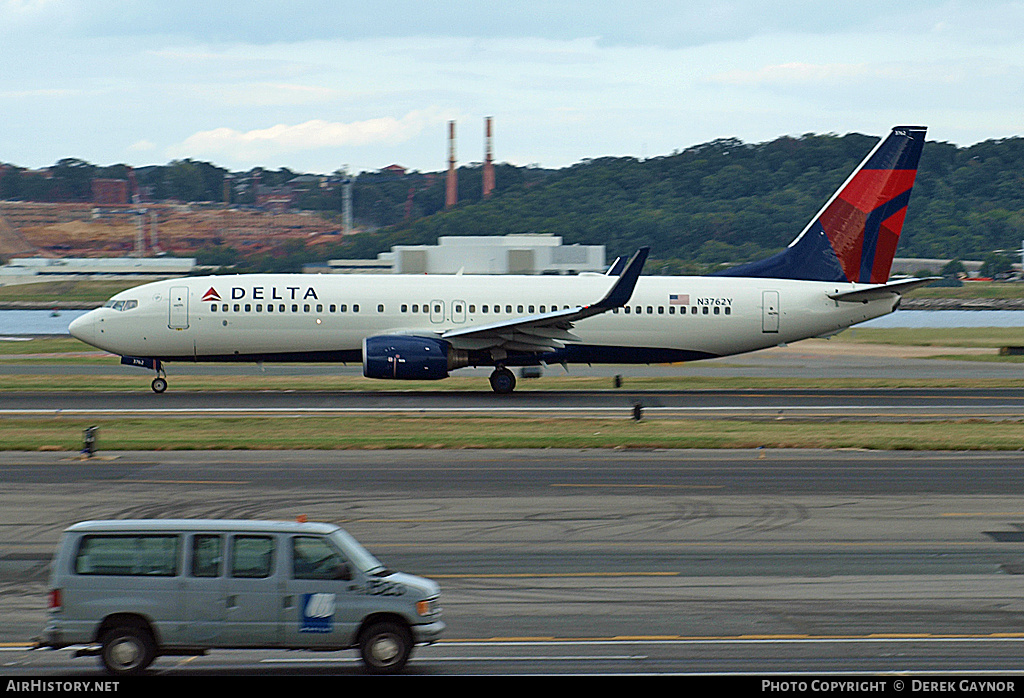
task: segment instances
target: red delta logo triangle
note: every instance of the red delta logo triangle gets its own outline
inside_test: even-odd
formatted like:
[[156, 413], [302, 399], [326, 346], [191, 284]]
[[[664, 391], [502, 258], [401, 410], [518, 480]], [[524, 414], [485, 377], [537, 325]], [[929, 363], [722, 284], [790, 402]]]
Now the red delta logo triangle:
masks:
[[202, 301], [218, 301], [222, 300], [217, 291], [213, 287], [209, 287], [211, 288], [206, 292], [202, 298]]

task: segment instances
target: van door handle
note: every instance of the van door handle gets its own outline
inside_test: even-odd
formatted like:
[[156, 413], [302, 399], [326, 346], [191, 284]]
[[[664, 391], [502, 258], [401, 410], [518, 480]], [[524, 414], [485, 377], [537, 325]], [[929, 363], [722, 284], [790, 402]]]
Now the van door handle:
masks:
[[292, 608], [293, 604], [293, 595], [287, 595], [283, 597], [283, 608], [288, 609]]
[[226, 608], [235, 608], [237, 605], [237, 595], [228, 595], [226, 598]]

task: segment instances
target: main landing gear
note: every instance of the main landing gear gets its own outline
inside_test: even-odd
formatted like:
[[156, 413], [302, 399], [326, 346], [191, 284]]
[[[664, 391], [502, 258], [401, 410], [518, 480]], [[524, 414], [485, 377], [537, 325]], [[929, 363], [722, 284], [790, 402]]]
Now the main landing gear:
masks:
[[489, 378], [490, 384], [493, 391], [498, 394], [509, 394], [513, 392], [515, 388], [516, 382], [515, 376], [513, 372], [504, 366], [498, 366]]

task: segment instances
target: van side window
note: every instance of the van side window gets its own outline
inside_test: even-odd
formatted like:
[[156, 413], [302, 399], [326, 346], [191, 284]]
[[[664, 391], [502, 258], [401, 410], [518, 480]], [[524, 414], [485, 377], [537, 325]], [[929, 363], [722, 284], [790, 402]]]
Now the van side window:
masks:
[[342, 557], [323, 538], [312, 536], [297, 536], [292, 539], [293, 543], [293, 578], [319, 580], [348, 579], [347, 568]]
[[217, 577], [221, 575], [222, 549], [222, 540], [220, 535], [194, 535], [192, 549], [192, 577]]
[[86, 536], [82, 538], [75, 559], [75, 573], [82, 575], [164, 576], [176, 576], [178, 569], [178, 535], [118, 535]]
[[274, 540], [268, 536], [258, 536], [241, 535], [233, 537], [232, 544], [231, 576], [237, 578], [265, 578], [271, 575], [273, 568]]

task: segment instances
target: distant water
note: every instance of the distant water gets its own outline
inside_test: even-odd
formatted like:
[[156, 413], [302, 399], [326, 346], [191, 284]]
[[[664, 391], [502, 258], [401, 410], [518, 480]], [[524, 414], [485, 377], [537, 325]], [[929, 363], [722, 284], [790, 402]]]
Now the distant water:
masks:
[[894, 313], [857, 325], [857, 327], [872, 328], [921, 328], [986, 327], [1024, 327], [1024, 311], [1015, 310], [899, 310]]
[[[1016, 310], [900, 310], [895, 313], [863, 323], [857, 327], [891, 328], [900, 327], [919, 328], [952, 327], [1024, 327], [1024, 311]], [[0, 314], [0, 336], [60, 335], [66, 334], [69, 322], [89, 311], [81, 310], [61, 311], [55, 318], [50, 311], [26, 310], [2, 310]]]
[[0, 336], [57, 335], [68, 335], [68, 325], [75, 319], [89, 311], [83, 310], [60, 311], [58, 316], [53, 316], [51, 311], [27, 310], [1, 310], [0, 315]]

